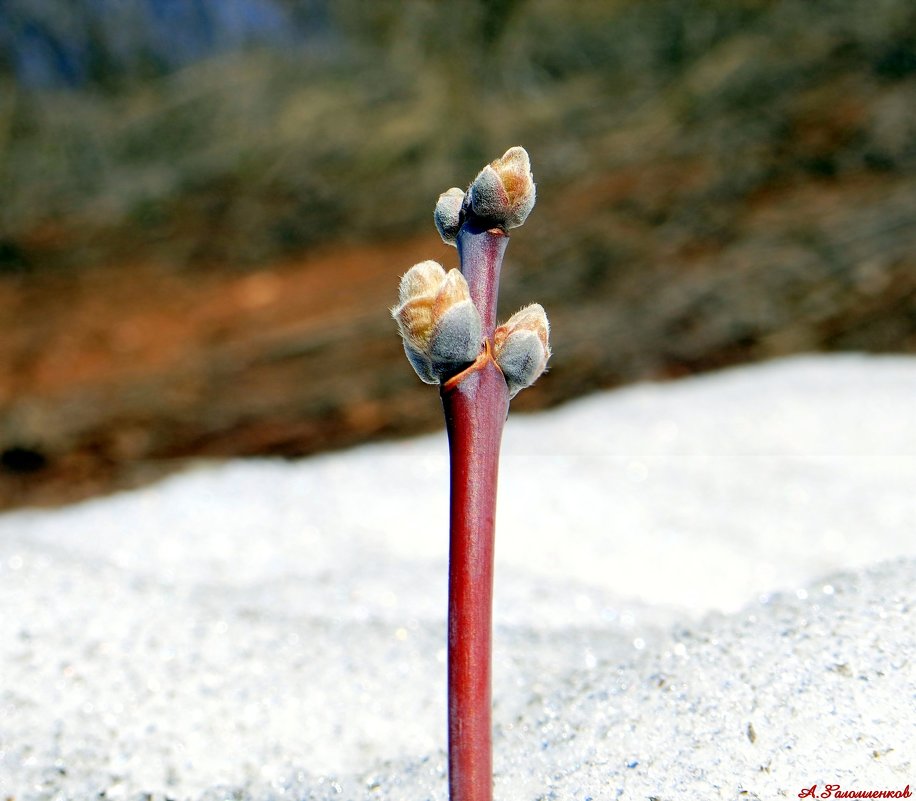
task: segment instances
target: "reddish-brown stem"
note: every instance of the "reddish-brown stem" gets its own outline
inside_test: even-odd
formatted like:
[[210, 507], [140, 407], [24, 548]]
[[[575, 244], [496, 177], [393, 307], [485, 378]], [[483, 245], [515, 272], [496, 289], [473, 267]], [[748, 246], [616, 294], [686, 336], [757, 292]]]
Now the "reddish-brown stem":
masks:
[[490, 340], [495, 324], [499, 271], [508, 237], [500, 230], [482, 231], [465, 225], [458, 236], [458, 249], [473, 301], [482, 315], [486, 340], [483, 351], [474, 364], [444, 384], [441, 391], [449, 442], [451, 479], [448, 631], [448, 727], [449, 791], [451, 801], [492, 801], [491, 649], [493, 573], [496, 497], [500, 443], [509, 403], [507, 383], [492, 357]]
[[505, 232], [497, 228], [486, 229], [469, 222], [462, 226], [456, 241], [461, 267], [461, 271], [468, 283], [472, 302], [480, 313], [482, 320], [484, 337], [488, 340], [492, 337], [496, 322], [498, 289], [502, 261], [509, 239]]

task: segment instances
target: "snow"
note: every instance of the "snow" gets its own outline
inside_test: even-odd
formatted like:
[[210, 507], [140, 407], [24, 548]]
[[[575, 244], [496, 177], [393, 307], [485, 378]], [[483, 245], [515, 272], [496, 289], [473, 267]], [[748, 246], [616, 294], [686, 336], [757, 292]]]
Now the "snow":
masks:
[[[510, 416], [503, 445], [498, 522], [494, 688], [496, 797], [505, 801], [545, 799], [791, 799], [813, 785], [866, 790], [916, 788], [916, 598], [916, 358], [847, 356], [794, 358], [665, 384], [647, 384], [591, 397], [547, 413]], [[344, 799], [445, 800], [444, 624], [447, 559], [447, 465], [444, 433], [410, 441], [370, 446], [293, 463], [267, 460], [208, 465], [143, 489], [52, 511], [21, 511], [0, 516], [0, 799], [20, 801], [108, 798], [267, 801]]]

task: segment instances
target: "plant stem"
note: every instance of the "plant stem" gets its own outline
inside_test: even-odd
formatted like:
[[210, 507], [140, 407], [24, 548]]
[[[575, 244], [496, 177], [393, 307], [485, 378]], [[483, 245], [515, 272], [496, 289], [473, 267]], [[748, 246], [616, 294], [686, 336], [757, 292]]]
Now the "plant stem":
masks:
[[496, 497], [500, 443], [509, 401], [506, 380], [492, 358], [491, 341], [495, 323], [499, 273], [508, 238], [499, 228], [485, 231], [466, 224], [459, 234], [457, 243], [463, 271], [469, 285], [472, 299], [481, 314], [485, 339], [484, 349], [474, 364], [442, 385], [442, 394], [450, 451], [450, 536], [448, 632], [448, 725], [449, 791], [451, 801], [492, 801], [491, 645], [492, 641], [492, 604]]
[[461, 266], [461, 271], [468, 283], [472, 301], [480, 313], [482, 319], [484, 339], [491, 340], [495, 327], [500, 273], [503, 258], [509, 239], [508, 235], [499, 228], [484, 229], [470, 221], [464, 224], [459, 232], [456, 243]]

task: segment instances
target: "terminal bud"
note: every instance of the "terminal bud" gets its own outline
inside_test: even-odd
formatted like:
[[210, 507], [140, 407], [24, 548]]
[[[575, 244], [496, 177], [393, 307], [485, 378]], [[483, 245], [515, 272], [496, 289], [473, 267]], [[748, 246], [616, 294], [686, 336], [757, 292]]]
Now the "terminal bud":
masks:
[[480, 350], [482, 335], [482, 325], [479, 313], [471, 300], [467, 282], [459, 270], [453, 269], [447, 273], [436, 261], [426, 261], [414, 266], [401, 279], [399, 290], [399, 305], [392, 309], [392, 314], [398, 325], [407, 357], [419, 377], [427, 383], [436, 385], [475, 360]]
[[549, 323], [543, 308], [538, 304], [531, 304], [515, 314], [505, 323], [495, 329], [493, 351], [495, 360], [506, 378], [511, 398], [523, 389], [531, 385], [544, 371], [551, 354], [549, 343]]
[[522, 225], [535, 205], [536, 192], [527, 152], [521, 147], [512, 147], [502, 156], [483, 168], [469, 188], [466, 204], [474, 215], [484, 221], [493, 223], [507, 230]]

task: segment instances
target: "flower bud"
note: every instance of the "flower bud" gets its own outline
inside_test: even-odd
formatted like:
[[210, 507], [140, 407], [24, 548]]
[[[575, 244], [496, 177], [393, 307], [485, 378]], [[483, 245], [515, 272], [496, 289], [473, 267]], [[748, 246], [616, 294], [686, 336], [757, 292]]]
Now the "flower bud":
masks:
[[551, 355], [549, 344], [549, 324], [543, 308], [538, 304], [532, 304], [522, 309], [495, 330], [493, 351], [495, 360], [506, 378], [511, 398], [523, 389], [531, 385], [544, 372], [547, 362]]
[[447, 244], [455, 245], [461, 222], [461, 212], [465, 197], [464, 191], [457, 187], [453, 187], [440, 195], [434, 213], [435, 224], [443, 241]]
[[408, 359], [420, 378], [426, 383], [435, 384], [474, 361], [479, 352], [482, 338], [482, 325], [479, 313], [471, 301], [467, 281], [458, 269], [452, 269], [447, 274], [437, 262], [427, 261], [416, 265], [402, 277], [399, 290], [400, 305], [391, 310], [398, 325]]
[[522, 225], [535, 204], [536, 192], [527, 152], [522, 147], [513, 147], [481, 171], [468, 190], [468, 203], [475, 216], [508, 229]]

